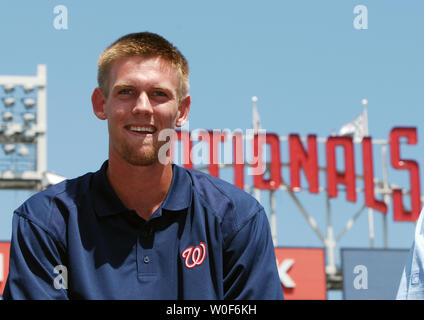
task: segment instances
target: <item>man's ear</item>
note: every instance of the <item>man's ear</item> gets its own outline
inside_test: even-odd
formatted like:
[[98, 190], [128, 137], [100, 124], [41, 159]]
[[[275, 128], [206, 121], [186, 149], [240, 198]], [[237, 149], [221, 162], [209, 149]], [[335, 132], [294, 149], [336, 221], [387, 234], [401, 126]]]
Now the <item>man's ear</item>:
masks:
[[105, 110], [105, 106], [106, 100], [103, 93], [100, 89], [101, 88], [96, 88], [93, 92], [91, 99], [92, 103], [93, 110], [96, 117], [102, 120], [106, 120], [107, 116]]
[[177, 128], [178, 127], [182, 127], [185, 123], [188, 117], [189, 112], [191, 103], [191, 99], [190, 95], [186, 95], [180, 102], [178, 108], [178, 115], [176, 123]]

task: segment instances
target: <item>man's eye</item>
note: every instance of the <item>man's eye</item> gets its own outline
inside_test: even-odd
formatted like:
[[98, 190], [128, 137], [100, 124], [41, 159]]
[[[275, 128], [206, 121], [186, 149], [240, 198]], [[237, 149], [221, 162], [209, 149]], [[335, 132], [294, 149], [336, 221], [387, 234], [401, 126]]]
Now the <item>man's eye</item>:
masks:
[[165, 92], [161, 91], [154, 91], [153, 94], [154, 96], [167, 97], [167, 94]]
[[118, 94], [122, 94], [126, 95], [128, 94], [132, 94], [133, 90], [131, 89], [123, 89], [119, 91]]

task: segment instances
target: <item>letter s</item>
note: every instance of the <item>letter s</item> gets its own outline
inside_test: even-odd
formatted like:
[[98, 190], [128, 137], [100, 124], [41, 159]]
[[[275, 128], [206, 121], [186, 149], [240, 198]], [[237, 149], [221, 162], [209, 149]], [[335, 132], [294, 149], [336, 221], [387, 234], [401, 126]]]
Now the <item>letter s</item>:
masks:
[[419, 167], [417, 162], [413, 160], [400, 159], [400, 145], [399, 141], [400, 137], [407, 137], [407, 144], [417, 144], [417, 133], [416, 128], [406, 127], [396, 127], [391, 130], [390, 135], [390, 152], [391, 164], [395, 169], [404, 170], [408, 170], [410, 174], [410, 185], [411, 211], [404, 210], [402, 196], [402, 189], [394, 189], [392, 194], [394, 211], [394, 221], [417, 221], [421, 209]]

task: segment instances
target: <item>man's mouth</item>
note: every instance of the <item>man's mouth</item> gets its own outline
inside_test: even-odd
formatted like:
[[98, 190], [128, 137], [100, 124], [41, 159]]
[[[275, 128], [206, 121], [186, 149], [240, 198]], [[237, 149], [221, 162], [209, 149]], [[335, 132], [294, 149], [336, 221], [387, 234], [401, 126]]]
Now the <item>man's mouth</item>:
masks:
[[145, 126], [141, 126], [129, 125], [130, 126], [126, 126], [125, 128], [133, 133], [138, 134], [153, 134], [157, 131], [156, 127], [149, 125]]

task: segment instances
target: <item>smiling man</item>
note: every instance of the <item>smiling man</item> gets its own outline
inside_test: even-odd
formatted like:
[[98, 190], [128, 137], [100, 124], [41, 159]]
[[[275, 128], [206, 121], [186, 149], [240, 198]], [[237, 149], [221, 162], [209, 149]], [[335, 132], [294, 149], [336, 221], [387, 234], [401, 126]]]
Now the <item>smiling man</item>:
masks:
[[[182, 77], [174, 65], [160, 57], [131, 56], [119, 58], [109, 69], [107, 88], [103, 89], [96, 88], [92, 96], [94, 113], [99, 119], [108, 120], [109, 142], [109, 163], [107, 173], [109, 180], [118, 196], [128, 208], [132, 208], [147, 221], [164, 200], [170, 186], [172, 178], [172, 168], [170, 164], [164, 165], [159, 156], [159, 150], [167, 142], [159, 139], [159, 133], [164, 130], [182, 126], [187, 118], [190, 106], [190, 95], [180, 89], [180, 82]], [[101, 69], [106, 58], [102, 56], [99, 63]], [[144, 183], [139, 183], [141, 177]]]
[[231, 184], [195, 170], [186, 169], [161, 159], [160, 150], [167, 142], [160, 138], [160, 133], [184, 125], [189, 113], [191, 101], [189, 93], [188, 63], [179, 50], [161, 36], [147, 32], [125, 35], [106, 49], [98, 60], [98, 86], [92, 94], [93, 111], [98, 118], [107, 121], [109, 136], [109, 157], [98, 171], [65, 181], [33, 196], [14, 212], [9, 275], [4, 293], [4, 299], [283, 299], [268, 222], [264, 209], [254, 198]]

